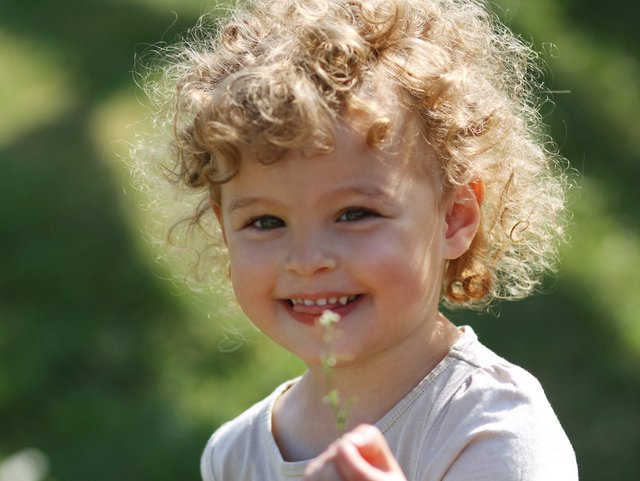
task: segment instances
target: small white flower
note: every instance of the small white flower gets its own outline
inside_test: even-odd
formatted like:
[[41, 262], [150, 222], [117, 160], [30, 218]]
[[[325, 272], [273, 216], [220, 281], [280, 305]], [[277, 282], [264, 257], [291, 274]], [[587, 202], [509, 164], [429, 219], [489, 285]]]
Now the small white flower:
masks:
[[329, 327], [339, 322], [340, 320], [340, 315], [330, 310], [324, 310], [318, 321], [322, 326]]

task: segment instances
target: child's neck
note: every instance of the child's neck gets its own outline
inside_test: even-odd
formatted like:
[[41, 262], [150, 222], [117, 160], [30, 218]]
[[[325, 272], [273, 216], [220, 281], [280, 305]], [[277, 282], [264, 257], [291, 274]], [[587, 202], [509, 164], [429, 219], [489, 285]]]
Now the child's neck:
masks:
[[334, 368], [329, 383], [322, 366], [309, 366], [307, 374], [276, 402], [273, 415], [273, 433], [285, 460], [292, 461], [309, 459], [317, 455], [340, 435], [333, 412], [323, 399], [330, 389], [336, 389], [344, 401], [353, 400], [346, 421], [346, 432], [362, 423], [372, 424], [378, 421], [417, 385], [447, 354], [459, 335], [458, 329], [443, 316], [439, 315], [434, 329], [424, 335], [420, 342], [413, 343], [414, 348], [403, 347], [399, 349], [382, 353], [361, 363], [356, 362]]

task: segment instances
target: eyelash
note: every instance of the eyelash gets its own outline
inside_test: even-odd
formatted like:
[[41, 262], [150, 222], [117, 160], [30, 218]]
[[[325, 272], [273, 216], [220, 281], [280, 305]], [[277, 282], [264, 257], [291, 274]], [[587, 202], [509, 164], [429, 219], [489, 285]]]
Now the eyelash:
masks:
[[[363, 220], [370, 217], [374, 217], [378, 215], [377, 213], [369, 209], [365, 208], [357, 207], [352, 207], [344, 210], [340, 215], [337, 220], [340, 222], [355, 222]], [[345, 218], [351, 214], [356, 214], [356, 217], [351, 219]]]
[[[245, 226], [245, 227], [263, 231], [271, 230], [282, 227], [284, 226], [284, 222], [276, 216], [264, 215], [265, 216], [260, 216], [250, 219]], [[272, 224], [268, 227], [264, 226], [260, 227], [259, 223], [268, 221]]]

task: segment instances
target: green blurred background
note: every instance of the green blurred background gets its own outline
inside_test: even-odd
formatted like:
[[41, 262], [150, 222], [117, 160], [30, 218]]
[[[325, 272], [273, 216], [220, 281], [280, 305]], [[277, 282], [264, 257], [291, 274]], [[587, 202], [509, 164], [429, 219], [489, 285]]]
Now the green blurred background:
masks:
[[[0, 7], [0, 481], [175, 481], [198, 480], [199, 455], [213, 428], [269, 392], [279, 382], [302, 371], [299, 363], [258, 335], [245, 330], [244, 342], [231, 335], [229, 327], [243, 326], [242, 321], [221, 320], [213, 301], [198, 299], [166, 280], [167, 274], [140, 236], [142, 217], [119, 156], [127, 154], [123, 140], [131, 139], [144, 112], [132, 77], [133, 58], [161, 40], [171, 42], [211, 6], [202, 0], [98, 0], [34, 1], [2, 0]], [[563, 248], [560, 277], [548, 281], [547, 293], [522, 302], [504, 304], [494, 316], [455, 312], [456, 322], [471, 323], [487, 345], [538, 375], [575, 447], [583, 481], [640, 479], [640, 117], [638, 3], [626, 0], [608, 3], [592, 0], [500, 0], [496, 8], [524, 38], [533, 42], [551, 68], [546, 85], [557, 94], [544, 113], [561, 151], [581, 175], [570, 201], [574, 217], [569, 245]]]

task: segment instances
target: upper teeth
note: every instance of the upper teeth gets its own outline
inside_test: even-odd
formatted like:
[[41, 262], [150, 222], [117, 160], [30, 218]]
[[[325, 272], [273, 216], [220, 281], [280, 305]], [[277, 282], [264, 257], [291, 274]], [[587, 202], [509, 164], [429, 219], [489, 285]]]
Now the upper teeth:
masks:
[[294, 298], [290, 299], [293, 304], [301, 304], [307, 306], [319, 306], [334, 305], [338, 303], [345, 305], [349, 302], [354, 300], [358, 296], [354, 295], [349, 296], [345, 296], [325, 298], [312, 299], [298, 298]]

